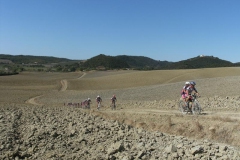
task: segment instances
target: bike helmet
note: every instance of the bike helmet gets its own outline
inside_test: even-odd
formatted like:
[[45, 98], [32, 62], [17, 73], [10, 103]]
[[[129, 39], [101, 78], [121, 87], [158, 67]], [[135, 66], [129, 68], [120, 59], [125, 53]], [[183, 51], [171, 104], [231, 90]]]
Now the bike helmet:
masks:
[[87, 99], [90, 100], [90, 98]]
[[187, 81], [187, 82], [184, 83], [187, 85], [189, 85], [191, 83]]
[[191, 81], [190, 84], [195, 86], [197, 84], [193, 81]]
[[101, 97], [99, 95], [96, 97]]

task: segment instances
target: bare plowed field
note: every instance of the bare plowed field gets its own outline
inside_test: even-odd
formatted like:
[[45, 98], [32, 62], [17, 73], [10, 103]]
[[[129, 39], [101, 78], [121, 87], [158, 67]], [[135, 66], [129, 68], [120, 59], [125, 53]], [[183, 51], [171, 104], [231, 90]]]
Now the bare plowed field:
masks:
[[[183, 147], [176, 147], [180, 142], [176, 144], [174, 143], [180, 139], [171, 140], [171, 144], [175, 144], [176, 153], [173, 148], [169, 150], [162, 149], [162, 155], [151, 156], [150, 151], [138, 149], [142, 153], [131, 151], [131, 156], [125, 159], [139, 158], [140, 159], [158, 159], [162, 156], [166, 159], [171, 159], [178, 158], [187, 159], [196, 157], [199, 159], [216, 159], [221, 158], [238, 159], [240, 143], [240, 68], [221, 68], [207, 69], [156, 71], [100, 71], [68, 73], [25, 73], [18, 75], [6, 77], [1, 77], [0, 81], [1, 95], [0, 102], [3, 114], [0, 113], [0, 121], [2, 126], [6, 126], [10, 121], [13, 125], [11, 129], [15, 133], [23, 137], [14, 136], [15, 142], [2, 142], [2, 146], [0, 150], [4, 151], [1, 156], [6, 158], [9, 151], [16, 149], [13, 145], [17, 144], [22, 145], [29, 137], [24, 136], [23, 130], [32, 134], [36, 133], [45, 125], [44, 117], [55, 117], [55, 120], [48, 120], [55, 128], [58, 126], [64, 130], [52, 129], [49, 134], [59, 139], [60, 132], [66, 132], [63, 126], [66, 121], [60, 117], [64, 115], [67, 122], [72, 122], [71, 126], [77, 125], [75, 111], [84, 114], [95, 117], [100, 117], [110, 122], [115, 122], [132, 127], [136, 129], [142, 129], [150, 134], [158, 132], [176, 136], [184, 137], [190, 140], [196, 141], [200, 144], [204, 144], [203, 150], [197, 154], [192, 152], [189, 156]], [[190, 114], [184, 115], [178, 110], [178, 106], [180, 95], [180, 91], [186, 81], [194, 80], [197, 84], [196, 87], [201, 95], [199, 101], [203, 110], [200, 115], [194, 115]], [[105, 151], [108, 156], [102, 159], [124, 159], [119, 155], [126, 151], [126, 145], [123, 151], [119, 148], [112, 152]], [[90, 97], [92, 101], [90, 110], [83, 109], [79, 106], [66, 106], [66, 104], [80, 104], [80, 102]], [[229, 150], [225, 149], [221, 150], [217, 146], [214, 151], [205, 146], [205, 143], [217, 143], [226, 144]], [[15, 153], [15, 157], [21, 158], [26, 157], [33, 159], [44, 158], [42, 157], [36, 157], [35, 153], [27, 153], [22, 157], [23, 149], [19, 149], [19, 153]], [[66, 141], [70, 141], [69, 137], [74, 137], [77, 133], [78, 137], [83, 133], [75, 127], [75, 129], [68, 129], [67, 133]], [[57, 148], [54, 156], [54, 145], [51, 152], [47, 158], [58, 159], [65, 159], [60, 154], [61, 151]], [[95, 99], [98, 94], [103, 98], [101, 111], [96, 110], [96, 106]], [[111, 110], [111, 97], [114, 93], [117, 97], [116, 110]], [[47, 142], [41, 139], [34, 141], [35, 148], [39, 148], [40, 143], [47, 146]], [[90, 156], [82, 158], [95, 159], [99, 159], [92, 153], [90, 154], [91, 149], [88, 148]], [[24, 123], [33, 125], [32, 129], [24, 127]], [[5, 130], [2, 130], [0, 137], [7, 137]], [[8, 121], [7, 117], [11, 117], [11, 112], [14, 112], [12, 119]], [[36, 154], [40, 155], [40, 150], [36, 149]], [[39, 107], [37, 112], [33, 111], [35, 107]], [[95, 121], [92, 119], [88, 118], [84, 121]], [[20, 119], [21, 123], [15, 122], [15, 119]], [[118, 140], [113, 138], [114, 145]], [[164, 144], [166, 149], [171, 145]], [[72, 142], [66, 142], [70, 147]], [[180, 154], [180, 150], [184, 150], [184, 153]], [[87, 125], [94, 125], [94, 122], [92, 122]], [[28, 143], [26, 150], [30, 148]], [[35, 119], [32, 124], [31, 118]], [[84, 152], [80, 155], [89, 154]], [[233, 146], [234, 151], [230, 150]], [[30, 112], [25, 109], [29, 108]], [[55, 112], [51, 111], [52, 107]], [[14, 157], [13, 153], [10, 157]]]

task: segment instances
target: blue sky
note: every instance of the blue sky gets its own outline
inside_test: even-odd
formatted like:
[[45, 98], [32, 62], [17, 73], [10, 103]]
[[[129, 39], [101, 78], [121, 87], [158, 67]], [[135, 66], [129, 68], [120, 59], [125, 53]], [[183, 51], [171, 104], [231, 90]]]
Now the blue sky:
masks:
[[102, 54], [113, 56], [120, 55], [124, 55], [145, 56], [157, 60], [165, 60], [174, 62], [202, 55], [207, 55], [216, 57], [233, 62], [240, 62], [240, 12], [239, 8], [240, 4], [240, 0], [0, 0], [0, 54], [23, 55], [52, 56], [73, 59], [87, 59], [97, 55]]

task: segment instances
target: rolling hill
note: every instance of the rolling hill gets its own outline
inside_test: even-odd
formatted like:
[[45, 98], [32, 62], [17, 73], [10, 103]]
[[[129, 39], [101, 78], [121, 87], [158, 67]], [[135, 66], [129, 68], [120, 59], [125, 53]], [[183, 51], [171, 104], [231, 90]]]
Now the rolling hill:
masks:
[[117, 58], [122, 60], [129, 64], [129, 65], [131, 68], [144, 69], [155, 69], [165, 67], [168, 65], [172, 64], [172, 62], [164, 61], [159, 61], [152, 59], [148, 57], [142, 56], [135, 56], [119, 55], [121, 56], [116, 56]]
[[173, 62], [156, 60], [143, 56], [133, 56], [123, 55], [113, 56], [109, 56], [102, 54], [98, 55], [87, 60], [72, 60], [64, 58], [41, 56], [19, 55], [14, 56], [12, 55], [8, 55], [0, 54], [0, 59], [3, 62], [13, 62], [9, 64], [4, 63], [5, 67], [7, 65], [34, 64], [36, 65], [36, 63], [40, 65], [45, 64], [54, 64], [55, 66], [51, 65], [51, 71], [67, 71], [86, 70], [102, 70], [121, 69], [125, 69], [150, 70], [188, 69], [206, 68], [227, 67], [231, 67], [240, 66], [240, 63], [232, 63], [228, 61], [217, 58], [219, 57], [207, 56], [199, 56], [177, 62]]
[[89, 59], [84, 63], [83, 62], [83, 67], [85, 68], [96, 69], [94, 68], [109, 69], [115, 69], [128, 68], [131, 66], [128, 63], [123, 60], [120, 59], [112, 56], [108, 56], [101, 54], [100, 55], [93, 57]]
[[199, 56], [197, 57], [196, 57], [181, 61], [172, 63], [165, 67], [167, 68], [164, 69], [189, 69], [206, 68], [224, 67], [231, 67], [237, 65], [235, 64], [225, 60], [220, 59], [216, 57], [210, 56], [202, 56], [204, 57]]
[[[199, 56], [185, 60], [177, 62], [159, 61], [152, 59], [148, 57], [140, 56], [132, 56], [122, 55], [114, 57], [101, 54], [101, 55], [96, 56], [88, 60], [84, 63], [84, 67], [92, 68], [96, 68], [98, 66], [103, 66], [107, 68], [124, 68], [128, 68], [127, 65], [131, 68], [133, 69], [144, 70], [151, 70], [172, 69], [189, 69], [206, 68], [227, 67], [229, 67], [240, 66], [240, 64], [238, 63], [232, 63], [228, 61], [217, 58], [219, 57], [207, 56]], [[110, 64], [115, 64], [110, 67]]]
[[16, 64], [26, 64], [33, 63], [44, 64], [53, 63], [68, 62], [72, 61], [72, 60], [65, 58], [61, 58], [46, 56], [40, 56], [24, 55], [12, 55], [0, 54], [0, 59], [5, 60], [9, 60]]

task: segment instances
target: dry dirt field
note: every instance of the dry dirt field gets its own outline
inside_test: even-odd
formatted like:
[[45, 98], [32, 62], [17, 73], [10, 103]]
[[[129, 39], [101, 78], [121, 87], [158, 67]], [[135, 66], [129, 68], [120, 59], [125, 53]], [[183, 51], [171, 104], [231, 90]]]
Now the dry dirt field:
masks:
[[[236, 67], [232, 68], [223, 68], [180, 70], [138, 71], [100, 71], [65, 73], [39, 73], [25, 72], [18, 75], [0, 77], [0, 159], [108, 159], [239, 159], [240, 137], [240, 68]], [[182, 115], [178, 109], [178, 104], [180, 96], [180, 91], [186, 81], [193, 80], [197, 83], [196, 87], [201, 95], [199, 101], [203, 110], [201, 115]], [[83, 109], [78, 106], [65, 106], [69, 103], [77, 104], [88, 98], [92, 99], [91, 110]], [[113, 94], [117, 97], [116, 110], [110, 110], [110, 99]], [[103, 102], [100, 111], [96, 110], [95, 97], [101, 95]], [[90, 130], [88, 126], [93, 126]]]

